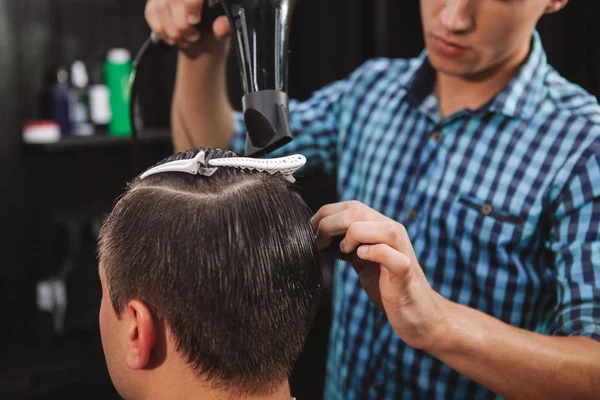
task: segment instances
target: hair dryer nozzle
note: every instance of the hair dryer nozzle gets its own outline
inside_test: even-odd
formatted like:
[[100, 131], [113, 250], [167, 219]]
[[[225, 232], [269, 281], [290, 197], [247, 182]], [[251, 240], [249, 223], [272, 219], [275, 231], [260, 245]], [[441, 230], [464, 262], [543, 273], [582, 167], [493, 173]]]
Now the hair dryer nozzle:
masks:
[[286, 144], [292, 140], [292, 135], [289, 123], [288, 105], [289, 101], [287, 94], [281, 91], [271, 90], [265, 90], [246, 94], [242, 99], [244, 111], [244, 118], [247, 130], [246, 155], [250, 157], [263, 155], [269, 153]]
[[287, 87], [288, 69], [288, 51], [291, 17], [296, 0], [219, 0], [230, 20], [240, 70], [242, 86], [245, 94], [243, 98], [244, 116], [247, 127], [246, 155], [250, 157], [264, 155], [284, 145], [292, 140], [289, 123]]

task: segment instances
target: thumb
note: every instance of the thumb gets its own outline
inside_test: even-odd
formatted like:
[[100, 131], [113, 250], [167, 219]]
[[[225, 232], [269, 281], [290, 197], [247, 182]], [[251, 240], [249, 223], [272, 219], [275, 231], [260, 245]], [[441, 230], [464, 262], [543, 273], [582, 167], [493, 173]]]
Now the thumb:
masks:
[[219, 16], [215, 21], [213, 25], [213, 32], [216, 39], [221, 40], [229, 36], [230, 32], [230, 25], [229, 20], [227, 16]]

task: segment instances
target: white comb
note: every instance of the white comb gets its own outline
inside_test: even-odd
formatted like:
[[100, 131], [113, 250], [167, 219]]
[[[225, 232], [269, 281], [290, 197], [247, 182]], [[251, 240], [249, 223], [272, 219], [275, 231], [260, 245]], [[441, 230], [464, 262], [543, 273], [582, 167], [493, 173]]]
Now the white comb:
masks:
[[306, 164], [306, 158], [302, 155], [296, 155], [273, 159], [259, 159], [239, 157], [223, 158], [210, 160], [207, 167], [205, 160], [205, 151], [200, 151], [194, 158], [190, 159], [173, 161], [150, 169], [140, 176], [142, 180], [152, 175], [168, 172], [180, 172], [195, 175], [200, 174], [206, 176], [212, 176], [218, 168], [224, 167], [228, 167], [253, 170], [260, 172], [267, 172], [271, 174], [281, 173], [285, 179], [292, 183], [296, 181], [293, 176], [295, 172]]

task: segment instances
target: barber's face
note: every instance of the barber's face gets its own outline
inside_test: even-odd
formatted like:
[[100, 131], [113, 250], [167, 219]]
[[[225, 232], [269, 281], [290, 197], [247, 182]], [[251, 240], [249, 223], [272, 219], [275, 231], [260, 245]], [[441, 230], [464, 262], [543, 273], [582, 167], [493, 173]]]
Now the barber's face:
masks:
[[118, 392], [125, 398], [130, 398], [127, 394], [127, 370], [125, 362], [126, 347], [124, 342], [125, 334], [123, 324], [117, 317], [111, 302], [107, 286], [105, 269], [101, 264], [99, 268], [100, 277], [102, 288], [102, 298], [99, 316], [99, 321], [102, 343], [106, 361], [110, 376], [113, 383]]
[[425, 42], [432, 65], [440, 72], [468, 79], [476, 79], [517, 57], [525, 56], [529, 46], [532, 32], [540, 17], [546, 12], [549, 5], [557, 0], [420, 0]]

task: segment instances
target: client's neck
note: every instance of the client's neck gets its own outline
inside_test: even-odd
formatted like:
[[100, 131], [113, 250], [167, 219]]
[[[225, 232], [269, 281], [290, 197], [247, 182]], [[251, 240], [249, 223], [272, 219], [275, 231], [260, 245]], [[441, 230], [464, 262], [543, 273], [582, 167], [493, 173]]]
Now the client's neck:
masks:
[[190, 399], [223, 400], [290, 400], [291, 398], [289, 383], [286, 379], [286, 382], [276, 389], [278, 390], [267, 395], [257, 395], [243, 394], [239, 391], [231, 390], [220, 390], [212, 388], [206, 388], [206, 390], [200, 391], [190, 395]]
[[272, 391], [268, 394], [246, 394], [234, 388], [222, 389], [216, 388], [208, 383], [197, 378], [193, 380], [185, 379], [168, 379], [158, 379], [154, 380], [146, 387], [142, 396], [140, 396], [140, 400], [196, 400], [196, 399], [209, 400], [291, 400], [291, 395], [288, 381], [283, 382], [275, 391]]

